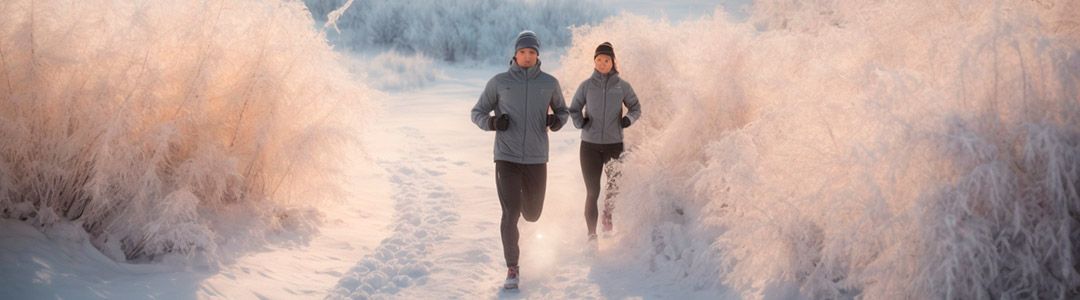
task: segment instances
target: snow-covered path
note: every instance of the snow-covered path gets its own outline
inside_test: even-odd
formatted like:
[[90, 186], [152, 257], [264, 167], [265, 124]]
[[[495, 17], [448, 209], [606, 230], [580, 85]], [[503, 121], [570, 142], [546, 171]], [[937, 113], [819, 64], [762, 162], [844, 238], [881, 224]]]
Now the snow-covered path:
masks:
[[[495, 70], [455, 70], [452, 79], [441, 80], [432, 86], [419, 90], [393, 93], [371, 139], [373, 155], [389, 175], [395, 190], [392, 232], [372, 253], [363, 258], [337, 286], [334, 296], [384, 296], [408, 298], [438, 296], [453, 298], [544, 296], [581, 297], [582, 285], [571, 287], [559, 282], [586, 282], [587, 269], [568, 270], [560, 258], [578, 254], [584, 240], [570, 242], [565, 238], [566, 224], [550, 223], [553, 218], [567, 219], [574, 198], [567, 195], [584, 192], [575, 184], [581, 180], [574, 167], [550, 167], [548, 199], [544, 216], [538, 224], [522, 224], [523, 265], [531, 262], [523, 271], [524, 286], [533, 287], [518, 293], [503, 295], [499, 287], [505, 271], [498, 226], [500, 210], [495, 190], [491, 151], [493, 135], [479, 130], [469, 122], [468, 113], [479, 90]], [[576, 157], [575, 134], [557, 133], [553, 135], [553, 156]], [[568, 288], [572, 294], [562, 294]]]
[[447, 175], [447, 162], [436, 147], [422, 145], [424, 138], [416, 128], [400, 127], [392, 132], [406, 140], [404, 149], [394, 149], [403, 154], [394, 161], [379, 160], [379, 164], [389, 172], [395, 191], [393, 196], [394, 218], [391, 235], [382, 241], [373, 253], [367, 255], [345, 276], [336, 289], [339, 296], [368, 297], [391, 295], [415, 285], [425, 285], [428, 281], [428, 275], [447, 267], [445, 262], [436, 262], [433, 252], [448, 240], [448, 229], [456, 224], [460, 216], [454, 207], [457, 200], [441, 178]]
[[365, 139], [366, 150], [356, 155], [350, 196], [342, 201], [322, 203], [323, 221], [315, 233], [296, 235], [285, 231], [263, 246], [228, 245], [229, 260], [218, 267], [210, 268], [183, 263], [130, 264], [111, 261], [90, 245], [85, 235], [69, 224], [42, 232], [17, 221], [4, 221], [14, 230], [0, 233], [0, 299], [43, 298], [143, 298], [176, 299], [205, 298], [258, 299], [388, 298], [393, 299], [466, 299], [515, 298], [530, 299], [717, 298], [717, 291], [693, 291], [677, 281], [664, 280], [647, 270], [648, 262], [635, 260], [632, 250], [610, 248], [622, 233], [600, 239], [598, 251], [586, 251], [583, 199], [585, 194], [578, 164], [579, 131], [569, 126], [551, 135], [547, 193], [542, 219], [535, 223], [521, 222], [522, 288], [517, 292], [504, 292], [500, 287], [506, 272], [499, 232], [500, 207], [495, 188], [492, 157], [493, 133], [481, 131], [469, 121], [469, 112], [485, 82], [500, 69], [453, 69], [443, 78], [422, 89], [390, 93], [381, 116], [375, 116]]
[[495, 188], [492, 158], [493, 133], [481, 131], [469, 121], [468, 114], [486, 80], [501, 69], [453, 69], [447, 77], [419, 90], [392, 93], [384, 116], [380, 117], [370, 141], [373, 155], [389, 175], [394, 189], [392, 232], [374, 251], [363, 258], [345, 275], [332, 292], [333, 297], [383, 298], [485, 298], [572, 299], [644, 297], [715, 297], [714, 291], [687, 292], [678, 286], [657, 282], [638, 268], [645, 264], [628, 265], [612, 254], [618, 249], [607, 249], [616, 236], [600, 240], [599, 251], [587, 251], [583, 213], [584, 190], [578, 164], [579, 131], [568, 125], [563, 131], [551, 133], [551, 156], [544, 213], [538, 223], [522, 222], [522, 289], [517, 292], [506, 292], [499, 289], [505, 270], [499, 233], [500, 208]]

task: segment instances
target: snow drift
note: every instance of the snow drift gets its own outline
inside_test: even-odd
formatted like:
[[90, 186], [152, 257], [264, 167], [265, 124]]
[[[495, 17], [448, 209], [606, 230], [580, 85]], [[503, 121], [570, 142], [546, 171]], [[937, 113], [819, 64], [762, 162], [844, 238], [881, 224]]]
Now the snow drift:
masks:
[[585, 78], [591, 73], [593, 49], [603, 41], [613, 42], [621, 75], [635, 86], [644, 110], [642, 120], [628, 130], [622, 187], [614, 219], [624, 237], [620, 243], [630, 261], [648, 260], [648, 269], [701, 286], [729, 286], [751, 298], [793, 297], [832, 298], [861, 295], [867, 298], [902, 299], [1064, 298], [1077, 296], [1080, 279], [1080, 34], [1080, 3], [1073, 1], [877, 1], [873, 3], [833, 1], [759, 1], [747, 22], [734, 23], [719, 9], [713, 16], [674, 25], [625, 14], [596, 25], [574, 29], [573, 44], [555, 74], [560, 78]]
[[337, 191], [336, 167], [342, 151], [355, 144], [354, 119], [365, 114], [374, 92], [353, 82], [301, 3], [272, 1], [15, 1], [0, 2], [0, 151], [0, 217], [21, 219], [43, 227], [69, 220], [81, 225], [93, 238], [94, 244], [114, 259], [152, 259], [166, 253], [214, 255], [219, 242], [236, 237], [219, 234], [225, 231], [254, 235], [286, 227], [302, 228], [313, 220], [313, 211], [303, 208], [307, 200], [324, 198]]
[[[340, 47], [358, 52], [369, 51], [395, 50], [407, 54], [422, 53], [429, 57], [450, 62], [469, 61], [506, 62], [513, 54], [513, 40], [519, 32], [526, 29], [534, 30], [541, 39], [542, 53], [570, 45], [570, 26], [596, 23], [609, 14], [597, 1], [555, 0], [534, 1], [462, 0], [434, 1], [404, 0], [375, 0], [371, 1], [354, 1], [351, 6], [342, 12], [336, 23], [340, 33], [330, 32], [330, 39]], [[318, 0], [305, 0], [313, 17], [322, 22], [326, 22], [328, 13], [345, 5], [347, 0], [322, 1]]]

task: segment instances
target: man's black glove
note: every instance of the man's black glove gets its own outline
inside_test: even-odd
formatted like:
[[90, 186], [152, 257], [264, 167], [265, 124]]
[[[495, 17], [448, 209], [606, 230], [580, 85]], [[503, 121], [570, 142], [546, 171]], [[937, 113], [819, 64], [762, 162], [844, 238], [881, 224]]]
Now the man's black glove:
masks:
[[588, 117], [584, 117], [582, 123], [582, 128], [584, 128], [590, 122], [590, 118]]
[[560, 119], [556, 116], [552, 114], [548, 114], [547, 117], [546, 124], [548, 128], [552, 131], [558, 131], [564, 125], [560, 123]]
[[506, 114], [501, 114], [498, 118], [494, 117], [489, 118], [489, 127], [495, 130], [500, 131], [504, 131], [508, 128], [509, 124], [509, 116]]
[[629, 117], [624, 116], [621, 120], [621, 126], [624, 128], [626, 128], [630, 126], [631, 125], [631, 121]]

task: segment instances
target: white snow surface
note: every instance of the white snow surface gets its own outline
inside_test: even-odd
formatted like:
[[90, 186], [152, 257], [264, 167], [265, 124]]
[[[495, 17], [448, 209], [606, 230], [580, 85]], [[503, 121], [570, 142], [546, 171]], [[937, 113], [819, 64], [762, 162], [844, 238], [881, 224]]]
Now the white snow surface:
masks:
[[42, 230], [16, 220], [1, 220], [0, 245], [0, 299], [218, 299], [323, 299], [331, 286], [355, 259], [369, 253], [387, 233], [378, 229], [388, 227], [393, 208], [378, 200], [389, 198], [390, 185], [374, 179], [386, 178], [377, 171], [364, 175], [366, 184], [354, 194], [357, 198], [324, 207], [323, 224], [313, 238], [289, 232], [281, 232], [269, 237], [273, 242], [255, 247], [237, 246], [223, 247], [218, 250], [240, 254], [238, 258], [217, 264], [201, 264], [179, 257], [166, 258], [161, 262], [150, 264], [121, 263], [108, 258], [93, 246], [85, 232], [67, 222]]
[[583, 207], [584, 189], [578, 165], [578, 130], [566, 130], [552, 134], [547, 195], [543, 215], [538, 223], [522, 222], [522, 289], [508, 294], [500, 289], [505, 270], [499, 231], [500, 206], [495, 189], [492, 155], [493, 134], [481, 131], [469, 121], [468, 113], [485, 81], [502, 68], [444, 70], [454, 78], [437, 80], [426, 88], [390, 94], [378, 123], [365, 138], [365, 153], [356, 155], [370, 159], [351, 167], [356, 184], [349, 199], [324, 205], [318, 233], [309, 238], [282, 231], [259, 249], [222, 249], [218, 251], [249, 251], [248, 255], [214, 266], [201, 266], [179, 259], [174, 263], [134, 264], [113, 262], [89, 244], [85, 234], [67, 224], [42, 231], [19, 221], [4, 221], [0, 239], [0, 299], [75, 298], [231, 298], [301, 299], [306, 298], [482, 299], [489, 298], [556, 299], [653, 298], [712, 299], [722, 296], [724, 289], [692, 289], [674, 282], [656, 281], [644, 265], [617, 254], [623, 251], [610, 248], [621, 233], [600, 239], [598, 253], [587, 252]]
[[[379, 111], [360, 110], [342, 123], [362, 125], [363, 141], [336, 166], [344, 189], [333, 198], [298, 206], [264, 205], [254, 216], [273, 216], [272, 221], [245, 220], [243, 207], [215, 207], [198, 220], [213, 225], [214, 254], [204, 258], [198, 250], [160, 255], [137, 263], [123, 262], [118, 243], [98, 243], [83, 230], [85, 225], [53, 216], [35, 215], [41, 222], [0, 219], [0, 299], [199, 298], [258, 299], [621, 299], [628, 298], [713, 299], [891, 299], [1068, 298], [1080, 296], [1080, 87], [1080, 1], [882, 1], [873, 4], [835, 1], [761, 1], [750, 9], [741, 1], [677, 1], [664, 5], [645, 1], [603, 0], [623, 12], [594, 25], [572, 29], [569, 49], [541, 52], [544, 68], [561, 80], [566, 99], [591, 70], [592, 49], [603, 40], [615, 44], [619, 69], [641, 97], [644, 116], [626, 132], [629, 155], [624, 158], [622, 186], [615, 215], [616, 233], [601, 238], [595, 250], [585, 241], [584, 192], [578, 159], [579, 132], [570, 125], [551, 135], [545, 213], [537, 223], [521, 222], [521, 291], [500, 290], [505, 271], [499, 233], [500, 206], [495, 189], [492, 133], [482, 131], [469, 121], [469, 112], [488, 78], [506, 67], [450, 65], [418, 54], [382, 53], [337, 65], [322, 43], [312, 49], [338, 84], [344, 68], [356, 74], [357, 98], [383, 106]], [[34, 210], [0, 194], [4, 213], [19, 216]], [[292, 3], [283, 18], [310, 35]], [[0, 45], [10, 61], [26, 55], [9, 45]], [[22, 1], [2, 8], [18, 11], [37, 2]], [[182, 193], [171, 199], [192, 204], [194, 196]], [[0, 165], [0, 186], [12, 180], [3, 171], [10, 166]], [[278, 12], [250, 0], [253, 11]], [[299, 182], [325, 178], [309, 171]], [[23, 62], [27, 70], [55, 70]], [[366, 85], [385, 92], [367, 92]]]

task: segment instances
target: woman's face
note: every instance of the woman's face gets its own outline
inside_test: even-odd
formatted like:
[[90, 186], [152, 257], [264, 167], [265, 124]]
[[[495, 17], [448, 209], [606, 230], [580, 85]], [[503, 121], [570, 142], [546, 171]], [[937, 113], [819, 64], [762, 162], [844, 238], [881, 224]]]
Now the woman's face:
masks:
[[613, 66], [613, 62], [610, 56], [602, 54], [594, 58], [595, 65], [595, 69], [599, 72], [603, 74], [607, 74], [611, 72]]

